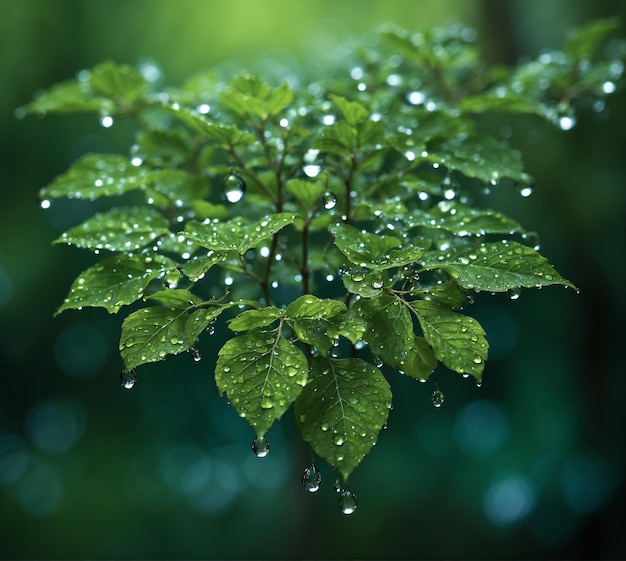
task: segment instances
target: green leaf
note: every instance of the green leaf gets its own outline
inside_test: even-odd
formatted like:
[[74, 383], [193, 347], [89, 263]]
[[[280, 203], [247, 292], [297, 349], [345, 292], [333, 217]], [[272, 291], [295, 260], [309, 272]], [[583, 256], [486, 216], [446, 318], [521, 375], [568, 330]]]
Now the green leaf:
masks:
[[368, 363], [359, 359], [347, 359], [333, 360], [317, 358], [312, 361], [309, 381], [295, 403], [294, 408], [296, 420], [303, 438], [311, 445], [314, 451], [340, 472], [345, 482], [376, 442], [380, 431], [387, 421], [392, 395], [388, 384], [380, 370]]
[[462, 374], [470, 374], [480, 381], [488, 351], [488, 346], [483, 329], [475, 319], [459, 313], [454, 312], [447, 307], [431, 301], [415, 301], [410, 304], [416, 312], [425, 338], [432, 347], [435, 357], [450, 369]]
[[68, 296], [57, 311], [55, 316], [67, 309], [80, 309], [84, 307], [105, 307], [109, 313], [116, 313], [123, 305], [132, 303], [141, 298], [149, 283], [153, 280], [165, 274], [169, 271], [176, 270], [176, 263], [170, 259], [157, 255], [117, 255], [106, 259], [88, 269], [79, 275], [72, 285]]
[[93, 90], [99, 94], [112, 99], [119, 103], [122, 99], [127, 102], [136, 102], [148, 89], [148, 84], [138, 71], [132, 67], [127, 65], [115, 63], [111, 61], [106, 61], [94, 67], [89, 73], [88, 80]]
[[401, 371], [407, 375], [417, 379], [422, 382], [426, 381], [437, 367], [438, 361], [431, 346], [423, 337], [415, 336], [414, 341], [413, 348], [408, 352], [405, 360], [401, 366]]
[[493, 292], [504, 292], [512, 288], [527, 287], [539, 287], [556, 284], [576, 289], [575, 285], [559, 275], [544, 257], [535, 250], [516, 242], [506, 240], [490, 243], [483, 243], [456, 250], [441, 252], [430, 252], [423, 257], [422, 264], [426, 270], [439, 268], [448, 272], [455, 282], [467, 289], [482, 290]]
[[619, 28], [620, 24], [620, 17], [612, 17], [601, 19], [590, 22], [576, 29], [569, 34], [568, 40], [564, 48], [564, 52], [572, 56], [577, 60], [589, 60], [593, 58], [601, 43], [605, 41], [610, 33]]
[[328, 319], [346, 311], [346, 307], [344, 303], [333, 299], [321, 299], [309, 293], [298, 298], [288, 305], [286, 309], [286, 314], [289, 319]]
[[224, 104], [240, 116], [254, 115], [264, 120], [279, 113], [290, 104], [293, 98], [293, 93], [285, 82], [273, 89], [258, 76], [242, 75], [231, 81], [231, 87], [222, 94], [221, 98]]
[[496, 92], [488, 92], [468, 97], [460, 101], [458, 105], [459, 110], [466, 113], [507, 112], [511, 113], [534, 114], [541, 116], [546, 116], [546, 107], [528, 95], [522, 95], [503, 89], [501, 85]]
[[319, 135], [313, 140], [312, 148], [323, 152], [327, 152], [343, 156], [347, 156], [351, 154], [358, 144], [358, 138], [357, 131], [345, 121], [342, 120], [330, 125], [324, 127]]
[[321, 197], [325, 190], [325, 187], [321, 184], [298, 179], [291, 179], [286, 184], [284, 188], [298, 200], [302, 216], [307, 217], [316, 207], [320, 206], [321, 201]]
[[143, 160], [157, 166], [167, 165], [174, 167], [184, 163], [189, 159], [191, 151], [190, 141], [188, 135], [179, 130], [170, 130], [150, 129], [139, 133], [136, 140], [137, 148], [136, 154], [140, 156]]
[[132, 190], [141, 188], [145, 183], [148, 177], [148, 173], [145, 169], [133, 166], [127, 157], [114, 154], [106, 154], [102, 155], [90, 154], [83, 157], [72, 165], [67, 171], [60, 175], [50, 184], [40, 191], [41, 198], [56, 198], [63, 197], [93, 200], [103, 196], [119, 195]]
[[367, 327], [367, 322], [364, 318], [357, 314], [353, 308], [349, 308], [346, 312], [332, 318], [327, 327], [327, 335], [332, 339], [336, 339], [341, 336], [345, 337], [354, 344], [363, 339], [363, 335]]
[[523, 182], [527, 177], [523, 170], [520, 153], [512, 148], [492, 137], [476, 135], [448, 139], [429, 145], [429, 151], [436, 154], [440, 162], [444, 162], [449, 169], [457, 170], [469, 177], [474, 177], [485, 182], [497, 181], [502, 178], [506, 177]]
[[343, 97], [338, 95], [331, 95], [330, 97], [332, 101], [340, 110], [347, 123], [352, 126], [356, 126], [368, 120], [369, 112], [364, 106], [357, 102], [350, 101]]
[[149, 295], [143, 298], [146, 300], [154, 300], [171, 307], [186, 308], [196, 305], [200, 303], [200, 299], [196, 296], [187, 290], [179, 289], [166, 289]]
[[213, 323], [218, 316], [226, 309], [235, 305], [233, 303], [224, 305], [216, 303], [208, 307], [195, 310], [187, 318], [185, 326], [185, 336], [190, 345], [194, 345], [198, 337], [209, 325]]
[[209, 270], [210, 268], [219, 263], [226, 262], [229, 253], [210, 250], [204, 255], [199, 255], [192, 258], [183, 265], [181, 270], [192, 282], [196, 282], [202, 279]]
[[328, 228], [335, 238], [335, 244], [346, 257], [353, 263], [361, 267], [365, 267], [379, 271], [404, 265], [415, 262], [420, 258], [429, 245], [427, 241], [414, 240], [412, 244], [403, 248], [399, 248], [401, 243], [398, 238], [391, 236], [386, 236], [360, 231], [349, 225], [342, 223]]
[[420, 210], [413, 213], [409, 222], [409, 227], [424, 226], [431, 228], [442, 229], [461, 236], [469, 235], [502, 234], [510, 234], [524, 232], [523, 228], [515, 221], [498, 212], [491, 210], [476, 209], [460, 203], [451, 201], [440, 201], [436, 206], [428, 210]]
[[250, 330], [271, 325], [278, 319], [284, 316], [284, 311], [272, 306], [268, 306], [257, 309], [247, 310], [242, 312], [236, 317], [229, 321], [229, 328], [233, 331], [238, 332]]
[[158, 194], [165, 197], [166, 201], [162, 201], [161, 205], [170, 207], [173, 202], [175, 207], [180, 207], [192, 199], [200, 199], [206, 197], [209, 193], [209, 186], [205, 179], [199, 176], [191, 175], [183, 170], [175, 169], [164, 169], [151, 172], [147, 178], [150, 183], [150, 195]]
[[354, 311], [367, 322], [367, 328], [362, 336], [370, 347], [372, 353], [381, 357], [384, 361], [393, 366], [401, 365], [406, 360], [407, 354], [413, 347], [414, 337], [412, 320], [408, 309], [395, 296], [384, 294], [372, 299], [362, 298], [354, 304]]
[[350, 268], [344, 272], [341, 278], [346, 290], [351, 293], [367, 298], [372, 298], [380, 294], [386, 283], [386, 279], [382, 272], [376, 271], [370, 271], [361, 267], [354, 267]]
[[125, 369], [129, 370], [145, 363], [154, 362], [162, 360], [169, 354], [176, 354], [188, 350], [190, 345], [185, 333], [185, 326], [187, 318], [187, 309], [164, 307], [159, 306], [140, 309], [130, 314], [124, 321], [122, 325], [122, 332], [119, 346]]
[[222, 222], [215, 220], [201, 223], [195, 222], [189, 222], [184, 230], [184, 234], [204, 247], [218, 251], [236, 251], [241, 255], [250, 249], [256, 247], [262, 242], [270, 238], [277, 232], [295, 220], [295, 215], [288, 213], [276, 213], [253, 222], [241, 217], [235, 218], [229, 221]]
[[80, 225], [62, 234], [54, 243], [65, 243], [83, 248], [116, 251], [132, 251], [144, 247], [157, 238], [169, 233], [167, 219], [157, 210], [147, 207], [134, 207], [132, 208], [116, 208], [103, 213], [97, 214]]
[[248, 132], [240, 130], [236, 125], [215, 123], [197, 111], [175, 105], [167, 107], [182, 123], [201, 135], [214, 141], [226, 149], [243, 146], [250, 146], [256, 142], [256, 137], [252, 134]]
[[280, 328], [274, 332], [251, 333], [233, 338], [226, 343], [219, 352], [219, 356], [216, 367], [216, 381], [220, 394], [227, 393], [229, 400], [238, 413], [248, 421], [255, 431], [258, 437], [264, 436], [275, 420], [279, 419], [298, 396], [307, 382], [307, 358], [298, 348], [283, 337]]
[[86, 83], [75, 80], [70, 80], [54, 85], [49, 89], [38, 94], [33, 101], [17, 110], [17, 116], [22, 117], [31, 114], [64, 113], [95, 112], [106, 114], [113, 112], [115, 105], [110, 99], [94, 96]]

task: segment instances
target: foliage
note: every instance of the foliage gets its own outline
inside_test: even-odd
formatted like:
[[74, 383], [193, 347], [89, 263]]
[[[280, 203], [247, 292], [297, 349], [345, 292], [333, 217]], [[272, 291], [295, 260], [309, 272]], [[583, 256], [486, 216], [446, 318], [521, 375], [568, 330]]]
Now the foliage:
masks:
[[[100, 199], [102, 211], [61, 235], [55, 242], [78, 246], [104, 257], [77, 277], [59, 311], [103, 306], [110, 313], [131, 309], [123, 323], [119, 347], [124, 366], [122, 385], [133, 387], [136, 367], [187, 351], [198, 361], [197, 338], [214, 333], [216, 321], [224, 316], [233, 335], [220, 350], [214, 373], [218, 389], [257, 433], [254, 448], [259, 456], [267, 454], [266, 432], [292, 406], [303, 439], [343, 476], [344, 483], [375, 443], [391, 408], [392, 392], [384, 374], [394, 370], [425, 382], [439, 365], [480, 383], [489, 349], [483, 329], [465, 310], [475, 292], [519, 294], [520, 289], [558, 284], [573, 288], [537, 250], [535, 238], [513, 219], [476, 203], [478, 196], [492, 189], [517, 189], [526, 197], [534, 187], [516, 148], [481, 129], [481, 115], [489, 113], [503, 120], [507, 113], [530, 113], [568, 130], [575, 122], [576, 105], [614, 92], [623, 70], [622, 60], [601, 58], [601, 48], [615, 21], [597, 22], [573, 33], [563, 52], [547, 52], [514, 68], [489, 68], [481, 61], [472, 31], [457, 25], [415, 34], [387, 28], [375, 49], [363, 47], [349, 77], [332, 68], [325, 83], [300, 84], [294, 79], [275, 85], [247, 73], [224, 81], [209, 71], [191, 79], [179, 88], [159, 91], [134, 68], [108, 61], [42, 93], [19, 114], [95, 112], [106, 127], [121, 119], [133, 119], [138, 131], [129, 155], [87, 154], [41, 191], [42, 206], [47, 209], [55, 198]], [[357, 500], [347, 488], [339, 494], [343, 512], [353, 512]], [[304, 474], [310, 491], [319, 488], [317, 467], [311, 466]]]

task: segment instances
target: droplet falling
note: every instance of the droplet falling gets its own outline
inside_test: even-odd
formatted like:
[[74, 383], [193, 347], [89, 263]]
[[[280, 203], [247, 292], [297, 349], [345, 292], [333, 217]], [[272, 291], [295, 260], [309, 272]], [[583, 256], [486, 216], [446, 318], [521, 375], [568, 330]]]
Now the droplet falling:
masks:
[[264, 437], [258, 437], [253, 440], [252, 446], [252, 450], [257, 457], [262, 458], [268, 455], [270, 448], [268, 440]]
[[443, 405], [445, 397], [442, 391], [437, 387], [436, 387], [432, 394], [431, 400], [434, 407], [439, 408]]
[[242, 199], [246, 191], [246, 181], [240, 176], [234, 173], [227, 176], [224, 182], [224, 194], [227, 200], [231, 203], [237, 203]]
[[200, 353], [198, 349], [194, 347], [191, 347], [189, 350], [190, 354], [191, 354], [193, 359], [195, 362], [199, 362], [201, 359], [202, 358]]
[[130, 369], [128, 370], [122, 371], [120, 378], [120, 382], [122, 387], [126, 389], [130, 389], [133, 388], [137, 380], [136, 373], [134, 369]]
[[520, 298], [521, 294], [521, 288], [518, 287], [510, 289], [506, 292], [511, 300], [517, 300]]
[[346, 488], [339, 491], [339, 495], [338, 504], [340, 510], [343, 514], [348, 515], [352, 514], [357, 508], [357, 499], [356, 495]]
[[322, 199], [324, 207], [324, 208], [328, 210], [332, 209], [336, 206], [337, 202], [337, 199], [333, 192], [326, 192], [322, 195]]
[[311, 493], [317, 492], [321, 486], [322, 478], [321, 474], [316, 465], [313, 463], [305, 469], [302, 478], [302, 484], [305, 490]]

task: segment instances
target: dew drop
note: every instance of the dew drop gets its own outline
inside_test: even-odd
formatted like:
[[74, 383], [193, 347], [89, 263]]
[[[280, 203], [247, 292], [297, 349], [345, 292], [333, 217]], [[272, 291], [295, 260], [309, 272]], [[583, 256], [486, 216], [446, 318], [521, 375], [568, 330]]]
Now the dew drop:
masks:
[[100, 122], [101, 126], [105, 128], [109, 128], [114, 124], [114, 120], [112, 116], [108, 115], [103, 115], [100, 120]]
[[258, 437], [253, 440], [252, 445], [252, 450], [257, 457], [262, 458], [268, 455], [270, 448], [269, 443], [265, 437]]
[[321, 474], [316, 465], [313, 463], [305, 469], [302, 478], [302, 484], [305, 490], [311, 493], [317, 492], [321, 486], [322, 478]]
[[199, 362], [201, 359], [202, 358], [200, 353], [198, 349], [194, 347], [191, 347], [189, 350], [190, 354], [191, 352], [192, 357], [195, 362]]
[[120, 380], [121, 386], [125, 389], [129, 389], [133, 388], [137, 380], [136, 373], [134, 369], [130, 369], [121, 373]]
[[508, 290], [507, 293], [510, 299], [513, 300], [517, 300], [520, 298], [521, 294], [521, 288], [517, 287]]
[[433, 392], [431, 397], [432, 403], [434, 407], [439, 408], [443, 405], [445, 397], [442, 391], [437, 387]]
[[339, 495], [338, 504], [340, 510], [343, 514], [348, 515], [352, 514], [357, 508], [357, 499], [355, 494], [348, 489], [344, 489], [339, 491]]
[[215, 325], [213, 325], [212, 323], [207, 326], [206, 330], [208, 334], [209, 335], [213, 335], [215, 332]]
[[262, 397], [260, 404], [261, 408], [266, 409], [271, 409], [274, 405], [274, 403], [272, 399], [268, 397]]
[[337, 203], [337, 199], [334, 193], [333, 193], [329, 191], [323, 194], [322, 197], [323, 204], [325, 209], [329, 210], [334, 208], [335, 207]]
[[246, 191], [246, 182], [242, 177], [236, 174], [229, 174], [224, 181], [224, 194], [227, 200], [231, 203], [237, 203], [242, 199]]
[[43, 199], [40, 203], [40, 207], [45, 210], [45, 209], [49, 209], [51, 207], [51, 203], [50, 199]]

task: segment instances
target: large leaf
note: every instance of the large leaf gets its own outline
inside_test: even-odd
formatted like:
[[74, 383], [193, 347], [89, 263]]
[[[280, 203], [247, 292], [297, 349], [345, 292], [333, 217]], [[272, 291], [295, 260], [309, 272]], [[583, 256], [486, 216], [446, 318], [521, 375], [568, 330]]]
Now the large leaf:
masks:
[[417, 261], [428, 247], [427, 240], [420, 244], [420, 240], [416, 240], [406, 247], [399, 247], [401, 243], [397, 237], [374, 234], [358, 230], [348, 224], [336, 224], [329, 229], [335, 238], [335, 243], [342, 253], [353, 263], [359, 266], [381, 271], [387, 269], [402, 266]]
[[386, 423], [391, 402], [392, 395], [388, 384], [380, 370], [372, 365], [359, 359], [333, 359], [317, 358], [312, 361], [309, 381], [295, 403], [294, 408], [295, 416], [303, 438], [310, 443], [314, 451], [340, 472], [345, 481], [375, 444], [381, 429]]
[[422, 265], [427, 269], [440, 268], [448, 272], [457, 283], [467, 289], [482, 290], [494, 292], [504, 292], [512, 288], [527, 287], [539, 287], [556, 284], [562, 285], [576, 289], [574, 285], [559, 275], [549, 263], [547, 259], [531, 248], [513, 241], [499, 241], [491, 243], [483, 243], [456, 250], [441, 252], [429, 252], [422, 260]]
[[73, 164], [67, 171], [60, 175], [50, 184], [40, 191], [41, 198], [56, 198], [63, 197], [93, 200], [103, 196], [120, 195], [128, 191], [141, 188], [145, 183], [148, 177], [148, 172], [143, 168], [133, 166], [128, 158], [117, 154], [88, 154]]
[[354, 306], [354, 311], [367, 322], [367, 328], [362, 336], [368, 344], [372, 352], [381, 357], [389, 364], [398, 367], [406, 358], [408, 353], [413, 347], [414, 336], [412, 319], [410, 313], [405, 305], [395, 297], [388, 294], [384, 294], [372, 299], [361, 298]]
[[186, 335], [185, 328], [187, 317], [186, 309], [159, 306], [140, 309], [129, 315], [123, 322], [119, 347], [126, 371], [142, 364], [162, 360], [169, 354], [177, 354], [189, 349], [190, 343]]
[[104, 213], [97, 214], [80, 225], [71, 229], [60, 236], [54, 243], [64, 243], [90, 249], [106, 249], [112, 251], [131, 251], [139, 249], [147, 245], [160, 236], [168, 234], [168, 220], [158, 211], [149, 207], [135, 207], [131, 208], [115, 208]]
[[304, 354], [293, 344], [283, 337], [280, 328], [273, 332], [251, 333], [233, 338], [226, 343], [220, 351], [215, 373], [217, 386], [221, 394], [226, 393], [230, 402], [240, 415], [248, 421], [255, 431], [258, 437], [264, 436], [275, 420], [279, 419], [298, 396], [307, 382], [307, 360]]
[[462, 374], [470, 374], [477, 379], [481, 379], [485, 361], [488, 353], [488, 344], [485, 338], [484, 330], [476, 320], [466, 315], [454, 312], [447, 307], [431, 301], [416, 301], [411, 304], [417, 315], [425, 338], [432, 348], [436, 358], [452, 370]]
[[218, 221], [192, 222], [188, 223], [185, 229], [184, 234], [204, 247], [217, 251], [236, 251], [240, 254], [244, 254], [248, 250], [255, 247], [289, 224], [293, 223], [295, 215], [288, 213], [277, 213], [253, 222], [241, 217], [223, 222]]
[[176, 263], [170, 259], [159, 255], [118, 255], [106, 259], [88, 269], [79, 275], [72, 285], [69, 294], [57, 311], [56, 315], [67, 309], [80, 309], [84, 307], [105, 307], [109, 313], [115, 313], [124, 305], [134, 302], [142, 297], [146, 288], [151, 281], [171, 271], [176, 270]]
[[426, 381], [438, 365], [438, 361], [430, 344], [422, 337], [415, 336], [413, 347], [407, 354], [406, 358], [400, 366], [400, 370], [407, 375], [422, 381]]

